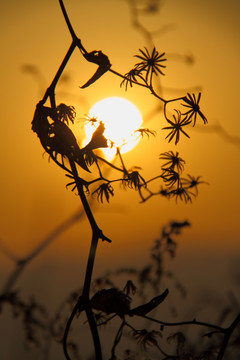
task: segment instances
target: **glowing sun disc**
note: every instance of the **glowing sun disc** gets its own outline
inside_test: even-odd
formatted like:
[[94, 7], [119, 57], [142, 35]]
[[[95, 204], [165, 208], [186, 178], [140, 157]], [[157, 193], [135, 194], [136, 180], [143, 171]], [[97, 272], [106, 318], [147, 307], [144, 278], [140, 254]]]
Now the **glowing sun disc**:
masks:
[[[96, 103], [91, 109], [89, 113], [89, 118], [96, 118], [104, 123], [105, 127], [104, 136], [111, 141], [114, 142], [115, 149], [106, 148], [108, 149], [102, 149], [104, 153], [108, 158], [112, 158], [116, 152], [116, 147], [121, 147], [121, 154], [130, 150], [136, 145], [139, 140], [139, 133], [134, 132], [141, 126], [142, 122], [142, 117], [139, 111], [136, 106], [129, 101], [125, 99], [118, 97], [109, 97], [111, 98], [106, 98]], [[86, 134], [89, 141], [95, 129], [91, 124], [87, 124], [85, 128]]]

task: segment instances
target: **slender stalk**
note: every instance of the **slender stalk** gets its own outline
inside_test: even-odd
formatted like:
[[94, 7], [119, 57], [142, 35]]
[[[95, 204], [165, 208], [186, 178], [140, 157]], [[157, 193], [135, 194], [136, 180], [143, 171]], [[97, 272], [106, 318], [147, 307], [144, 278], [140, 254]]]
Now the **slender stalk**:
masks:
[[123, 329], [126, 324], [125, 320], [123, 320], [121, 324], [115, 337], [114, 343], [111, 351], [112, 355], [112, 357], [110, 358], [114, 359], [116, 358], [115, 354], [115, 350], [117, 346], [121, 339], [123, 333]]
[[55, 89], [58, 82], [69, 60], [72, 54], [76, 47], [76, 43], [73, 41], [70, 46], [54, 78], [51, 84], [46, 91], [44, 96], [42, 100], [43, 103], [45, 103], [48, 97], [50, 98], [51, 106], [55, 108], [56, 107], [55, 98]]
[[93, 233], [91, 245], [89, 253], [88, 262], [86, 270], [85, 279], [82, 296], [86, 308], [85, 309], [86, 314], [89, 324], [94, 344], [96, 359], [97, 360], [102, 360], [102, 356], [101, 345], [98, 331], [96, 323], [92, 309], [89, 297], [91, 281], [96, 253], [99, 238]]
[[158, 320], [153, 318], [146, 315], [140, 317], [143, 317], [149, 320], [160, 324], [164, 326], [174, 326], [191, 325], [195, 325], [208, 327], [216, 330], [220, 332], [225, 333], [226, 331], [226, 329], [220, 326], [204, 322], [194, 320], [190, 321], [175, 322], [171, 323]]
[[[111, 72], [116, 75], [124, 79], [127, 79], [127, 77], [123, 75], [111, 68], [107, 71]], [[147, 84], [145, 84], [132, 80], [131, 81], [132, 83], [146, 88], [149, 88]]]
[[97, 327], [92, 309], [90, 305], [88, 306], [87, 306], [85, 311], [88, 319], [89, 325], [91, 330], [92, 336], [94, 343], [95, 354], [96, 356], [96, 360], [102, 360], [102, 355], [101, 344], [99, 336]]
[[92, 229], [92, 239], [88, 259], [82, 295], [79, 297], [78, 301], [73, 310], [66, 325], [63, 342], [63, 347], [64, 353], [67, 359], [70, 360], [67, 350], [67, 338], [71, 324], [76, 314], [79, 309], [85, 310], [86, 314], [89, 324], [91, 332], [95, 350], [96, 360], [102, 360], [102, 356], [101, 345], [97, 327], [92, 310], [89, 296], [92, 277], [93, 270], [96, 254], [98, 242], [99, 239], [107, 240], [107, 239], [99, 228], [92, 213], [91, 209], [85, 195], [83, 188], [83, 183], [79, 179], [77, 169], [74, 161], [70, 160], [70, 164], [79, 194], [82, 203]]
[[75, 39], [77, 39], [77, 37], [74, 31], [68, 16], [63, 2], [62, 0], [59, 0], [59, 3], [65, 20], [70, 33], [74, 42]]
[[82, 295], [84, 299], [88, 300], [89, 298], [90, 288], [93, 270], [96, 253], [98, 242], [98, 238], [93, 232], [90, 250], [89, 253], [88, 261], [86, 271], [84, 285], [83, 289], [83, 293]]
[[119, 156], [123, 169], [123, 171], [126, 175], [127, 171], [127, 170], [123, 161], [123, 159], [121, 155], [119, 147], [117, 147], [117, 155]]
[[79, 298], [78, 301], [74, 307], [66, 325], [63, 340], [63, 349], [65, 356], [67, 360], [71, 360], [67, 350], [67, 339], [70, 328], [73, 320], [77, 312], [83, 310], [87, 313], [86, 314], [91, 332], [95, 350], [96, 360], [102, 360], [102, 356], [101, 345], [97, 327], [91, 305], [89, 297], [92, 275], [96, 253], [98, 242], [98, 238], [93, 232], [91, 245], [90, 248], [87, 265], [83, 290], [82, 294]]
[[[72, 172], [84, 210], [88, 218], [93, 233], [91, 245], [89, 253], [88, 262], [86, 270], [84, 286], [82, 295], [75, 306], [68, 320], [65, 330], [63, 341], [63, 347], [64, 353], [67, 359], [70, 360], [70, 357], [67, 351], [67, 338], [71, 324], [78, 310], [83, 307], [86, 313], [91, 331], [94, 344], [96, 359], [98, 360], [102, 360], [101, 347], [100, 341], [97, 328], [91, 306], [89, 296], [91, 282], [98, 241], [99, 239], [111, 241], [103, 235], [96, 222], [89, 205], [84, 192], [83, 182], [79, 181], [78, 173], [74, 161], [70, 160], [69, 159]], [[55, 94], [55, 89], [58, 82], [75, 48], [78, 47], [81, 51], [86, 52], [80, 41], [77, 37], [73, 29], [62, 0], [59, 0], [60, 6], [65, 20], [72, 38], [72, 42], [56, 74], [51, 84], [46, 91], [44, 96], [41, 102], [45, 103], [49, 96], [52, 109], [56, 107]]]
[[96, 158], [99, 160], [100, 160], [108, 165], [113, 168], [121, 172], [123, 172], [125, 171], [121, 168], [120, 168], [109, 162], [105, 159], [97, 155], [96, 154]]
[[85, 195], [83, 187], [83, 183], [79, 181], [80, 177], [79, 179], [78, 174], [76, 166], [73, 160], [70, 160], [70, 164], [72, 172], [72, 173], [74, 177], [81, 201], [83, 205], [85, 212], [87, 216], [92, 229], [93, 233], [96, 232], [100, 231], [93, 215], [90, 207]]
[[84, 53], [87, 53], [86, 49], [83, 46], [80, 39], [76, 36], [75, 31], [74, 31], [69, 18], [66, 11], [64, 4], [62, 0], [59, 0], [60, 6], [65, 20], [70, 33], [72, 37], [72, 39], [75, 44], [79, 49], [81, 51]]
[[217, 360], [222, 360], [225, 353], [226, 349], [228, 345], [228, 343], [233, 332], [239, 323], [240, 321], [240, 313], [235, 319], [231, 325], [226, 329], [226, 333], [224, 337], [223, 342], [218, 355]]
[[65, 356], [67, 360], [71, 360], [71, 358], [68, 353], [67, 348], [67, 340], [69, 331], [73, 320], [76, 314], [79, 310], [80, 300], [82, 298], [79, 298], [78, 301], [74, 307], [70, 316], [68, 319], [64, 332], [63, 341], [63, 351]]

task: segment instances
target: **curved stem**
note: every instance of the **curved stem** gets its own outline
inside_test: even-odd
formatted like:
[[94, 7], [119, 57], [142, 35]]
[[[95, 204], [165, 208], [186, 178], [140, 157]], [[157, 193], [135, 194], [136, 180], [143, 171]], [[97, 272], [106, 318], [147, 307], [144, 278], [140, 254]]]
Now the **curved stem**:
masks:
[[93, 233], [91, 245], [89, 253], [87, 266], [82, 296], [85, 306], [85, 310], [92, 335], [94, 346], [96, 358], [96, 360], [102, 360], [102, 354], [101, 345], [100, 341], [96, 322], [93, 314], [91, 305], [89, 297], [90, 288], [92, 277], [94, 263], [96, 255], [97, 248], [98, 242], [98, 237]]
[[96, 154], [96, 158], [101, 161], [105, 163], [109, 166], [112, 167], [112, 168], [118, 170], [116, 171], [124, 172], [124, 171], [123, 169], [116, 166], [105, 159], [97, 155]]
[[73, 40], [77, 39], [77, 37], [74, 31], [68, 16], [63, 2], [62, 0], [59, 0], [59, 3], [65, 20], [68, 27], [68, 28]]
[[91, 332], [95, 350], [96, 360], [102, 360], [101, 345], [97, 327], [91, 305], [89, 296], [92, 277], [98, 242], [99, 239], [110, 241], [109, 239], [104, 236], [102, 232], [99, 228], [92, 213], [91, 209], [86, 198], [83, 188], [83, 184], [79, 178], [75, 162], [69, 159], [72, 171], [83, 207], [87, 216], [92, 229], [92, 239], [88, 259], [82, 295], [79, 297], [78, 301], [73, 310], [70, 316], [66, 326], [64, 335], [63, 344], [64, 353], [67, 359], [70, 360], [67, 350], [67, 339], [70, 327], [75, 315], [78, 310], [85, 310], [86, 314], [89, 324]]
[[89, 300], [87, 304], [86, 303], [86, 308], [85, 310], [91, 332], [94, 345], [96, 360], [102, 360], [102, 355], [101, 344], [98, 331], [97, 326], [92, 309], [90, 302]]
[[60, 6], [65, 20], [70, 33], [72, 37], [72, 39], [76, 46], [85, 53], [87, 53], [86, 49], [83, 46], [80, 39], [76, 36], [75, 32], [72, 26], [66, 11], [64, 4], [62, 0], [59, 0]]
[[93, 233], [92, 240], [90, 249], [88, 259], [83, 290], [82, 294], [79, 298], [78, 301], [74, 307], [66, 325], [63, 340], [63, 349], [65, 356], [67, 360], [71, 360], [67, 350], [67, 340], [69, 331], [73, 320], [77, 312], [85, 310], [91, 332], [95, 350], [96, 360], [102, 360], [102, 356], [101, 345], [96, 323], [95, 321], [94, 314], [93, 314], [89, 297], [92, 275], [96, 253], [98, 242], [98, 237]]
[[64, 353], [67, 359], [67, 360], [71, 360], [67, 351], [67, 339], [71, 324], [78, 310], [85, 310], [86, 314], [89, 324], [91, 332], [95, 350], [96, 360], [102, 360], [102, 356], [101, 345], [96, 323], [95, 321], [94, 314], [93, 314], [89, 297], [90, 289], [91, 282], [94, 264], [98, 242], [98, 237], [93, 230], [92, 240], [90, 249], [88, 259], [82, 296], [79, 297], [78, 301], [73, 310], [69, 318], [65, 329], [63, 341], [63, 347]]
[[64, 333], [63, 340], [63, 351], [65, 356], [67, 360], [71, 360], [70, 356], [69, 355], [67, 349], [67, 340], [69, 331], [73, 320], [77, 312], [79, 311], [79, 307], [80, 297], [79, 297], [78, 301], [74, 307], [70, 316], [67, 322]]
[[160, 324], [164, 326], [174, 326], [191, 325], [195, 325], [208, 327], [216, 330], [220, 332], [225, 333], [226, 331], [226, 329], [220, 326], [195, 320], [191, 321], [186, 321], [171, 323], [158, 320], [153, 318], [146, 315], [140, 317], [143, 317], [149, 320]]
[[128, 173], [124, 163], [123, 160], [122, 156], [121, 155], [119, 147], [117, 147], [117, 155], [119, 156], [123, 169], [123, 171], [125, 174]]
[[223, 342], [218, 355], [217, 360], [222, 360], [227, 347], [228, 343], [233, 332], [235, 328], [236, 328], [240, 321], [240, 314], [238, 314], [238, 315], [230, 326], [226, 329], [226, 333], [224, 337]]
[[[93, 233], [97, 233], [99, 236], [101, 233], [101, 231], [98, 226], [96, 222], [88, 202], [85, 195], [83, 188], [83, 183], [79, 181], [79, 179], [77, 169], [75, 164], [73, 160], [69, 159], [72, 172], [78, 191], [80, 198], [84, 208], [86, 214], [93, 232]], [[101, 238], [101, 236], [98, 237]]]
[[[127, 77], [114, 70], [111, 68], [107, 71], [111, 72], [116, 75], [124, 79], [127, 79]], [[142, 83], [136, 82], [138, 81], [131, 80], [131, 83], [147, 88], [148, 88], [148, 85]]]
[[121, 339], [123, 333], [123, 329], [126, 324], [125, 320], [123, 319], [122, 323], [121, 324], [115, 337], [114, 343], [111, 351], [112, 355], [111, 359], [115, 359], [116, 358], [115, 354], [115, 350], [118, 344]]
[[84, 283], [82, 296], [84, 299], [89, 300], [90, 287], [91, 283], [92, 276], [94, 264], [98, 242], [99, 239], [98, 238], [93, 232], [91, 245], [89, 253], [88, 260], [85, 277]]
[[63, 71], [67, 64], [72, 54], [75, 49], [76, 45], [74, 41], [73, 41], [70, 46], [54, 78], [51, 84], [46, 91], [42, 101], [44, 104], [49, 96], [51, 104], [51, 107], [55, 108], [56, 107], [55, 98], [55, 90], [57, 83], [59, 80], [63, 72]]
[[159, 178], [160, 178], [164, 177], [162, 175], [158, 175], [154, 177], [146, 181], [145, 180], [145, 184], [147, 184]]

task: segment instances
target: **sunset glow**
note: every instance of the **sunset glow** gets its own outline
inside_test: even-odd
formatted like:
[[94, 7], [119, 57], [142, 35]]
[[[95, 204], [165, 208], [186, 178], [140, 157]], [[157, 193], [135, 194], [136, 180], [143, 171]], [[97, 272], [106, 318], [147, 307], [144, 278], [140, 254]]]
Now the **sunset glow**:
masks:
[[[89, 118], [97, 118], [98, 121], [102, 121], [105, 125], [105, 130], [104, 134], [107, 139], [114, 143], [114, 147], [102, 150], [107, 158], [113, 158], [116, 152], [116, 147], [120, 147], [122, 153], [129, 151], [136, 145], [139, 140], [139, 133], [135, 133], [142, 123], [142, 117], [137, 107], [127, 100], [119, 97], [109, 97], [111, 98], [106, 98], [96, 103], [91, 109], [89, 113]], [[88, 141], [91, 139], [92, 134], [96, 129], [90, 121], [86, 126], [85, 129]]]
[[131, 0], [119, 1], [13, 0], [0, 2], [1, 26], [1, 175], [0, 253], [1, 289], [0, 299], [1, 321], [0, 360], [33, 359], [127, 359], [206, 358], [228, 360], [240, 359], [240, 204], [240, 125], [239, 116], [240, 0], [189, 1]]

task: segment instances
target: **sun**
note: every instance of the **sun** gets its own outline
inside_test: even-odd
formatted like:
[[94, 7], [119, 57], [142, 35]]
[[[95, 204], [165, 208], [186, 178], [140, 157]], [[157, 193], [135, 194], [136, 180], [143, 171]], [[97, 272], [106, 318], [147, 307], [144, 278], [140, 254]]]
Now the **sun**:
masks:
[[[120, 148], [122, 153], [129, 151], [136, 145], [139, 140], [139, 135], [136, 131], [142, 125], [142, 118], [141, 114], [135, 105], [126, 99], [118, 97], [110, 97], [102, 100], [93, 105], [89, 113], [89, 118], [95, 118], [99, 121], [103, 122], [105, 126], [104, 136], [111, 142], [114, 143], [113, 148], [102, 149], [106, 157], [109, 159], [113, 158], [116, 153], [116, 147]], [[96, 128], [90, 122], [86, 124], [85, 129], [88, 143], [90, 140], [92, 135]]]

